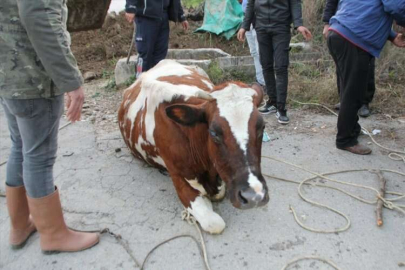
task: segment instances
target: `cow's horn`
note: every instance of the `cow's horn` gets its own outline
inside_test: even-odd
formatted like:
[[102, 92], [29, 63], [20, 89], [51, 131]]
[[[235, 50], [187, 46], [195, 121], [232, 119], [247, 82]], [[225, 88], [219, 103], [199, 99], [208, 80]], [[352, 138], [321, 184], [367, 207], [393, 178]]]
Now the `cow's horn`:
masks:
[[197, 91], [196, 97], [207, 100], [214, 100], [214, 99], [211, 95], [204, 91], [199, 91], [198, 93]]

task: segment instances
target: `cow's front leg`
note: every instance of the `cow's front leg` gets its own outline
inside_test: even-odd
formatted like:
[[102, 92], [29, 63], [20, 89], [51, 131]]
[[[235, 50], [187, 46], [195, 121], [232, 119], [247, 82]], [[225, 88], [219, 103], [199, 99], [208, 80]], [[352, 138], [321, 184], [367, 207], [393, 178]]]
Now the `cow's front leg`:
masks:
[[224, 181], [218, 176], [217, 175], [217, 179], [219, 183], [218, 189], [218, 193], [212, 196], [210, 196], [211, 201], [216, 202], [222, 201], [224, 198], [226, 194], [226, 185]]
[[221, 216], [214, 212], [213, 210], [211, 201], [205, 196], [205, 190], [200, 186], [196, 186], [193, 180], [187, 180], [183, 178], [179, 177], [172, 177], [172, 179], [179, 197], [182, 203], [186, 208], [195, 218], [199, 223], [204, 231], [208, 232], [212, 234], [220, 234], [224, 229], [226, 224], [225, 223]]

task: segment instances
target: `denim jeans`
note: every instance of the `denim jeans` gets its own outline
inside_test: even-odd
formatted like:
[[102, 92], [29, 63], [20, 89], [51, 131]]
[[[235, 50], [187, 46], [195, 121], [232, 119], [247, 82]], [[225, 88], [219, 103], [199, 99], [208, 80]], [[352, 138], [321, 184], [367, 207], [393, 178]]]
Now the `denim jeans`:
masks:
[[256, 77], [257, 82], [261, 84], [261, 85], [265, 85], [262, 68], [260, 61], [259, 50], [259, 45], [258, 43], [255, 29], [251, 26], [251, 30], [246, 32], [246, 37], [250, 51], [250, 53], [253, 58], [255, 67]]
[[64, 94], [50, 99], [0, 99], [3, 106], [7, 120], [10, 133], [10, 137], [12, 142], [10, 155], [7, 163], [6, 182], [7, 186], [16, 187], [24, 185], [28, 195], [33, 198], [38, 198], [46, 196], [54, 192], [53, 169], [56, 157], [59, 122], [64, 110]]

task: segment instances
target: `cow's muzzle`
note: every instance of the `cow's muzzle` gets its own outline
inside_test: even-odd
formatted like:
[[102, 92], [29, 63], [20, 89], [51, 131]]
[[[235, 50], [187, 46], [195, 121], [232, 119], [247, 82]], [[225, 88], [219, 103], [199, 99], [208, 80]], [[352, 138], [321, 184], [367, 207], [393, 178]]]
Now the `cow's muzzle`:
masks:
[[232, 202], [234, 207], [241, 209], [249, 209], [262, 206], [268, 203], [269, 201], [269, 195], [267, 189], [263, 189], [263, 192], [257, 192], [253, 189], [251, 188], [247, 188], [247, 189], [236, 191], [233, 202]]

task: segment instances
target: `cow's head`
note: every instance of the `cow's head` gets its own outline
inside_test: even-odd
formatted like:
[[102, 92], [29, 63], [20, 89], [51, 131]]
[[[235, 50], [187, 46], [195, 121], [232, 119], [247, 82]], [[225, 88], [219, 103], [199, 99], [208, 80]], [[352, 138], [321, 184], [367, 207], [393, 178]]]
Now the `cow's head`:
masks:
[[237, 208], [246, 209], [264, 205], [269, 201], [268, 189], [260, 168], [262, 139], [265, 126], [264, 120], [257, 109], [263, 98], [262, 88], [256, 84], [250, 87], [241, 83], [228, 83], [217, 87], [211, 94], [212, 100], [199, 105], [180, 104], [172, 105], [166, 108], [166, 114], [173, 120], [182, 125], [193, 126], [199, 123], [205, 123], [207, 127], [207, 146], [209, 158], [214, 165], [219, 175], [226, 183], [232, 204]]

